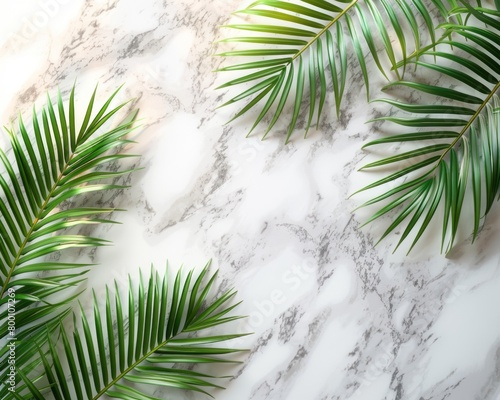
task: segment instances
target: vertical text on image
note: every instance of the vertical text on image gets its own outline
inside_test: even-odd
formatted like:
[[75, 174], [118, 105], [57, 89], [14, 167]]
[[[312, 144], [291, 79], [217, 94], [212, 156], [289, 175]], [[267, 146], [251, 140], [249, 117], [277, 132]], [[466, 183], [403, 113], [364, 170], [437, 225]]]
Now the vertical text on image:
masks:
[[16, 385], [16, 318], [15, 289], [9, 288], [7, 292], [8, 299], [7, 306], [7, 318], [8, 340], [8, 361], [9, 367], [7, 383], [9, 391], [14, 392]]

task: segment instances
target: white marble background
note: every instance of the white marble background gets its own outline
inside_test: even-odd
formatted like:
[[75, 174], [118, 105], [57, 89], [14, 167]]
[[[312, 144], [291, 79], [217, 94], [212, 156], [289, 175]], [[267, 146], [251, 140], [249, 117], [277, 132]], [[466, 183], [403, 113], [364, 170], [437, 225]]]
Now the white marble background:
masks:
[[[212, 72], [220, 63], [213, 44], [221, 35], [219, 28], [233, 11], [241, 7], [241, 0], [161, 0], [83, 1], [42, 0], [1, 3], [0, 8], [0, 121], [7, 125], [19, 112], [29, 114], [33, 101], [40, 105], [47, 89], [53, 94], [58, 86], [66, 92], [77, 79], [77, 96], [83, 104], [98, 80], [101, 98], [125, 82], [120, 99], [134, 98], [146, 126], [128, 152], [142, 154], [138, 164], [145, 168], [127, 179], [132, 188], [105, 200], [114, 206], [129, 210], [114, 217], [123, 225], [101, 228], [97, 234], [113, 241], [114, 246], [78, 255], [102, 264], [89, 275], [89, 286], [100, 290], [107, 281], [123, 279], [128, 271], [136, 277], [138, 267], [163, 266], [167, 258], [172, 266], [202, 266], [209, 258], [220, 271], [220, 288], [236, 287], [243, 302], [238, 311], [251, 317], [232, 328], [256, 333], [236, 344], [251, 349], [236, 366], [223, 370], [236, 375], [223, 391], [212, 391], [217, 400], [269, 399], [282, 400], [500, 400], [500, 260], [498, 251], [500, 211], [497, 205], [478, 241], [472, 247], [466, 239], [447, 260], [431, 238], [406, 258], [403, 252], [391, 253], [397, 236], [393, 236], [374, 249], [377, 226], [359, 229], [364, 217], [350, 213], [361, 200], [346, 198], [371, 177], [355, 171], [366, 155], [360, 150], [361, 143], [377, 134], [365, 122], [374, 113], [367, 103], [357, 80], [351, 83], [340, 123], [332, 113], [324, 118], [319, 131], [313, 130], [305, 141], [299, 132], [287, 147], [278, 132], [262, 143], [258, 135], [244, 139], [252, 117], [224, 126], [234, 109], [215, 110], [223, 93], [213, 91], [220, 78]], [[164, 397], [172, 399], [203, 399], [204, 395], [176, 392]], [[0, 145], [5, 146], [6, 136], [0, 135]]]

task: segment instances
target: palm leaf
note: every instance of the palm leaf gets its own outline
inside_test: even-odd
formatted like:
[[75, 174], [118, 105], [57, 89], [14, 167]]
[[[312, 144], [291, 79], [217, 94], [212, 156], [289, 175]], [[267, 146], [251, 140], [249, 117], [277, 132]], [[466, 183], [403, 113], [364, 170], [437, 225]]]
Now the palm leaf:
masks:
[[[464, 208], [473, 209], [473, 216], [468, 225], [472, 227], [472, 240], [477, 237], [484, 217], [490, 210], [499, 193], [500, 183], [500, 115], [493, 110], [500, 105], [500, 99], [497, 94], [500, 84], [500, 26], [498, 10], [472, 7], [463, 1], [464, 7], [454, 9], [462, 14], [468, 25], [444, 24], [443, 28], [453, 33], [453, 40], [442, 41], [435, 50], [425, 50], [417, 64], [427, 76], [445, 76], [453, 82], [453, 89], [419, 82], [400, 81], [387, 85], [387, 89], [398, 86], [420, 92], [424, 98], [428, 94], [437, 96], [440, 104], [415, 105], [391, 99], [380, 99], [410, 114], [410, 116], [384, 117], [377, 119], [412, 128], [412, 132], [388, 136], [368, 143], [364, 147], [394, 143], [413, 144], [417, 146], [412, 150], [387, 157], [364, 166], [363, 170], [404, 163], [399, 169], [360, 190], [364, 191], [389, 183], [393, 188], [368, 201], [364, 206], [382, 202], [383, 207], [370, 218], [370, 222], [395, 209], [402, 207], [381, 238], [385, 237], [406, 221], [398, 246], [413, 232], [412, 249], [427, 229], [438, 208], [443, 210], [441, 249], [447, 252], [452, 248], [460, 228]], [[452, 45], [456, 51], [452, 53], [441, 51], [440, 46]], [[423, 61], [426, 57], [438, 59], [436, 64]]]
[[46, 378], [45, 382], [26, 382], [24, 389], [36, 399], [98, 399], [105, 395], [120, 399], [157, 399], [147, 394], [148, 388], [160, 386], [197, 391], [208, 395], [207, 388], [221, 388], [215, 382], [217, 376], [196, 372], [178, 365], [207, 364], [235, 362], [226, 357], [241, 350], [212, 345], [226, 342], [245, 335], [241, 334], [212, 335], [208, 333], [192, 336], [193, 333], [213, 328], [240, 318], [228, 314], [236, 305], [229, 304], [237, 292], [230, 289], [215, 300], [208, 300], [208, 294], [213, 284], [216, 274], [212, 275], [207, 283], [203, 283], [208, 271], [209, 263], [196, 278], [191, 270], [184, 278], [179, 270], [172, 283], [167, 277], [168, 273], [162, 278], [152, 269], [146, 285], [141, 277], [137, 289], [130, 281], [127, 301], [121, 297], [115, 281], [114, 297], [106, 287], [105, 305], [101, 307], [94, 294], [93, 322], [81, 311], [81, 326], [71, 334], [61, 325], [60, 332], [63, 350], [59, 353], [53, 339], [49, 338], [49, 357], [41, 352]]
[[[351, 55], [356, 59], [369, 95], [369, 80], [367, 50], [380, 72], [387, 78], [391, 69], [397, 78], [404, 74], [406, 57], [411, 53], [418, 54], [422, 42], [430, 38], [431, 43], [436, 42], [432, 14], [422, 0], [351, 0], [328, 1], [322, 0], [297, 0], [292, 2], [277, 0], [258, 0], [236, 14], [256, 18], [256, 22], [225, 25], [230, 29], [242, 32], [240, 36], [226, 38], [220, 42], [235, 44], [238, 48], [218, 54], [225, 57], [238, 57], [242, 62], [221, 68], [217, 71], [231, 72], [235, 71], [243, 75], [222, 84], [219, 88], [226, 88], [244, 84], [246, 89], [222, 105], [225, 106], [246, 99], [247, 103], [234, 117], [231, 121], [245, 114], [257, 104], [261, 104], [261, 110], [250, 130], [249, 135], [268, 114], [272, 116], [263, 137], [268, 134], [280, 117], [289, 98], [294, 105], [286, 137], [287, 142], [302, 116], [301, 109], [306, 107], [305, 132], [314, 124], [318, 125], [331, 84], [337, 116], [340, 112], [348, 75], [348, 59]], [[448, 17], [448, 8], [456, 6], [456, 1], [432, 0], [438, 19]], [[404, 61], [398, 64], [400, 56]], [[419, 28], [423, 24], [427, 29]]]
[[[75, 91], [73, 87], [66, 109], [60, 93], [54, 103], [48, 98], [47, 104], [38, 114], [33, 107], [32, 128], [31, 134], [20, 116], [17, 129], [7, 129], [11, 142], [12, 152], [11, 156], [0, 149], [0, 159], [5, 172], [0, 177], [1, 194], [0, 203], [0, 337], [8, 341], [16, 340], [18, 358], [17, 363], [18, 368], [34, 354], [33, 335], [38, 334], [36, 328], [51, 318], [57, 321], [65, 315], [64, 307], [78, 295], [76, 288], [91, 265], [58, 261], [50, 256], [65, 249], [104, 246], [110, 242], [98, 238], [76, 234], [62, 233], [68, 229], [90, 224], [113, 223], [101, 217], [114, 209], [86, 206], [68, 202], [81, 195], [123, 188], [123, 185], [112, 183], [98, 183], [101, 179], [112, 180], [130, 171], [107, 172], [103, 167], [128, 156], [115, 151], [128, 141], [123, 137], [131, 131], [136, 112], [113, 128], [102, 129], [125, 104], [110, 109], [110, 105], [117, 92], [113, 93], [100, 109], [94, 111], [95, 90], [89, 102], [81, 125], [77, 127], [75, 107]], [[8, 369], [6, 361], [7, 349], [3, 344], [0, 353], [0, 376], [3, 382]], [[13, 318], [15, 308], [15, 330], [9, 330], [8, 318]], [[6, 388], [2, 387], [0, 395], [3, 399]], [[111, 150], [115, 150], [113, 154], [107, 154]]]

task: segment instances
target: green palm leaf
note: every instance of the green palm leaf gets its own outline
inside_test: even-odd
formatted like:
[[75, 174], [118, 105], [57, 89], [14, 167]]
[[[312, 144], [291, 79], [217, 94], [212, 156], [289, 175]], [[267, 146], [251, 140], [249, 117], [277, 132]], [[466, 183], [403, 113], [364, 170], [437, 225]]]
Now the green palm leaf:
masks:
[[157, 272], [152, 270], [146, 285], [141, 277], [137, 289], [130, 283], [126, 302], [120, 295], [115, 281], [114, 297], [106, 287], [105, 305], [100, 307], [94, 293], [94, 306], [93, 321], [89, 320], [82, 309], [81, 316], [81, 326], [71, 334], [61, 325], [60, 334], [63, 350], [59, 353], [54, 339], [49, 339], [49, 355], [40, 352], [44, 366], [46, 381], [34, 382], [27, 381], [23, 389], [36, 399], [98, 399], [106, 395], [112, 398], [125, 399], [157, 399], [147, 394], [148, 388], [160, 386], [198, 391], [209, 395], [207, 388], [221, 388], [214, 382], [217, 376], [196, 372], [178, 365], [225, 363], [235, 362], [226, 356], [243, 350], [212, 346], [240, 337], [245, 334], [233, 334], [215, 335], [208, 333], [191, 336], [196, 333], [242, 318], [228, 314], [239, 304], [230, 304], [236, 292], [230, 289], [215, 300], [208, 300], [208, 295], [217, 274], [212, 275], [207, 283], [203, 283], [208, 271], [209, 263], [196, 278], [191, 270], [184, 278], [179, 270], [172, 283], [167, 277], [167, 271], [162, 279]]
[[[17, 130], [7, 129], [11, 142], [12, 156], [0, 149], [0, 160], [5, 172], [0, 177], [0, 339], [17, 341], [17, 365], [19, 369], [37, 351], [33, 346], [33, 336], [41, 333], [35, 329], [50, 318], [58, 322], [65, 314], [64, 307], [78, 295], [77, 288], [91, 264], [59, 262], [49, 256], [66, 249], [104, 246], [110, 242], [98, 238], [76, 234], [62, 233], [68, 229], [90, 224], [113, 223], [101, 217], [114, 209], [85, 206], [67, 202], [81, 195], [123, 188], [125, 186], [112, 183], [97, 183], [102, 180], [114, 179], [130, 171], [107, 172], [103, 167], [128, 156], [115, 150], [128, 141], [123, 137], [132, 131], [136, 113], [132, 114], [114, 128], [104, 128], [125, 104], [110, 109], [110, 105], [117, 92], [113, 93], [100, 109], [94, 111], [95, 90], [86, 108], [86, 112], [80, 127], [76, 122], [74, 87], [70, 94], [69, 105], [65, 108], [60, 92], [54, 104], [49, 98], [46, 106], [38, 113], [33, 109], [31, 133], [20, 116]], [[3, 382], [8, 369], [6, 361], [7, 349], [2, 341], [0, 352], [0, 376]], [[15, 320], [15, 330], [9, 330], [8, 318]], [[3, 398], [6, 389], [3, 385], [0, 394]]]
[[[327, 93], [331, 83], [337, 115], [339, 114], [348, 76], [348, 59], [351, 54], [357, 61], [369, 96], [369, 78], [366, 51], [370, 54], [380, 72], [387, 78], [391, 68], [397, 77], [405, 73], [405, 60], [410, 52], [418, 53], [422, 42], [428, 37], [435, 42], [432, 14], [421, 0], [351, 0], [328, 1], [322, 0], [299, 0], [291, 2], [278, 0], [259, 0], [235, 14], [257, 18], [255, 23], [232, 24], [225, 27], [242, 32], [241, 36], [225, 39], [220, 42], [235, 44], [238, 48], [218, 54], [225, 57], [238, 57], [243, 62], [218, 69], [225, 72], [239, 72], [243, 75], [227, 82], [218, 88], [225, 88], [244, 84], [246, 89], [222, 105], [228, 105], [246, 99], [247, 103], [234, 117], [231, 121], [243, 115], [257, 104], [261, 104], [261, 110], [250, 130], [249, 135], [269, 112], [271, 116], [264, 138], [279, 119], [289, 98], [293, 104], [291, 120], [286, 136], [287, 142], [300, 119], [303, 106], [308, 109], [305, 124], [305, 134], [314, 123], [318, 124], [324, 108]], [[442, 19], [448, 17], [448, 7], [456, 7], [456, 1], [450, 1], [432, 0], [433, 5]], [[403, 60], [402, 64], [397, 64], [401, 56]], [[422, 23], [427, 29], [420, 29]]]
[[[474, 8], [463, 1], [464, 7], [454, 10], [469, 15], [468, 25], [444, 24], [443, 28], [453, 33], [453, 40], [445, 40], [434, 50], [425, 50], [417, 64], [427, 76], [434, 74], [447, 76], [453, 83], [453, 88], [406, 81], [391, 83], [386, 88], [398, 86], [437, 96], [441, 103], [446, 100], [448, 105], [415, 105], [388, 99], [380, 100], [412, 114], [408, 116], [376, 118], [416, 129], [409, 133], [388, 136], [368, 143], [364, 147], [394, 143], [413, 143], [416, 147], [412, 150], [390, 156], [364, 166], [363, 169], [401, 165], [395, 172], [365, 187], [361, 191], [378, 187], [387, 183], [394, 187], [368, 201], [364, 206], [382, 202], [383, 206], [370, 218], [369, 223], [395, 209], [400, 209], [393, 222], [383, 234], [382, 239], [406, 221], [398, 246], [413, 232], [411, 250], [425, 232], [440, 206], [443, 212], [442, 227], [442, 250], [449, 251], [456, 240], [464, 210], [469, 205], [473, 209], [472, 226], [472, 239], [477, 238], [483, 217], [488, 213], [499, 194], [500, 182], [500, 115], [493, 110], [500, 105], [500, 99], [497, 94], [500, 87], [500, 23], [497, 18], [500, 14], [495, 9]], [[456, 51], [452, 53], [441, 51], [443, 45], [452, 45]], [[421, 61], [426, 58], [437, 58], [436, 64]]]

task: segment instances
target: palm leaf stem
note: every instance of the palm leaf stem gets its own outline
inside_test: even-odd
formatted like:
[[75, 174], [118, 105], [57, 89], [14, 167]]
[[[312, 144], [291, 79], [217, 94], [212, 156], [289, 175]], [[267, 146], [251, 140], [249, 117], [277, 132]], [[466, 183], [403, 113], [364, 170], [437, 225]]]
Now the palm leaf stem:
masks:
[[396, 65], [390, 68], [394, 70], [404, 66], [412, 60], [412, 59], [417, 58], [417, 59], [428, 51], [434, 48], [445, 40], [450, 38], [451, 31], [450, 29], [446, 29], [442, 36], [433, 42], [427, 45], [417, 49], [406, 57], [400, 61], [395, 64]]
[[[150, 356], [164, 346], [171, 340], [176, 336], [172, 336], [159, 344], [150, 351], [139, 358], [127, 368], [115, 377], [92, 398], [92, 400], [98, 399], [106, 393], [110, 389], [129, 373], [133, 370], [140, 364], [143, 362]], [[183, 333], [182, 331], [178, 334]]]
[[335, 18], [327, 24], [300, 50], [293, 56], [291, 60], [292, 62], [303, 53], [312, 45], [327, 31], [354, 6], [360, 0], [353, 0], [347, 7], [337, 14]]
[[[140, 274], [139, 288], [134, 289], [129, 276], [128, 309], [128, 328], [124, 323], [122, 301], [115, 281], [115, 311], [111, 310], [113, 301], [106, 286], [106, 315], [101, 314], [97, 297], [93, 294], [95, 333], [94, 338], [87, 318], [81, 306], [83, 331], [76, 328], [76, 317], [73, 313], [75, 330], [73, 336], [75, 348], [71, 344], [63, 324], [59, 325], [64, 348], [64, 359], [59, 356], [55, 341], [48, 337], [49, 352], [52, 359], [47, 359], [40, 345], [39, 349], [48, 381], [23, 387], [34, 396], [26, 398], [43, 400], [47, 398], [62, 399], [97, 400], [104, 395], [115, 398], [152, 400], [157, 399], [134, 389], [134, 383], [165, 386], [193, 390], [210, 395], [203, 387], [223, 388], [207, 379], [219, 379], [228, 377], [199, 373], [175, 366], [156, 366], [156, 364], [239, 363], [235, 360], [216, 357], [240, 352], [245, 350], [220, 347], [204, 346], [239, 338], [248, 334], [203, 335], [192, 337], [185, 337], [188, 333], [200, 331], [243, 318], [239, 316], [226, 316], [241, 303], [227, 305], [237, 293], [231, 289], [212, 301], [204, 303], [216, 276], [216, 271], [206, 284], [201, 285], [208, 268], [208, 263], [191, 286], [193, 270], [183, 279], [179, 270], [171, 286], [168, 282], [166, 273], [162, 280], [152, 268], [147, 290]], [[132, 383], [130, 387], [119, 383], [124, 380]], [[45, 396], [49, 389], [54, 397]]]
[[468, 121], [454, 140], [450, 144], [445, 150], [438, 160], [437, 159], [436, 165], [434, 169], [437, 168], [440, 163], [449, 151], [460, 141], [463, 136], [469, 129], [474, 122], [479, 116], [484, 108], [495, 94], [498, 89], [500, 89], [500, 81], [499, 81], [485, 99]]
[[60, 173], [43, 202], [28, 231], [13, 261], [9, 267], [8, 273], [4, 281], [4, 284], [1, 289], [0, 294], [0, 298], [2, 298], [6, 290], [14, 272], [17, 265], [18, 261], [22, 254], [30, 239], [33, 232], [52, 196], [62, 179], [74, 156], [73, 153], [69, 158], [64, 168]]

